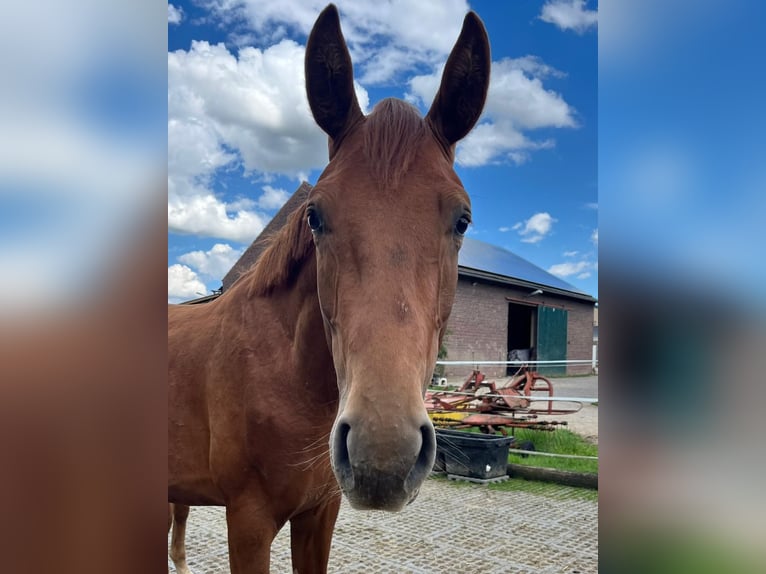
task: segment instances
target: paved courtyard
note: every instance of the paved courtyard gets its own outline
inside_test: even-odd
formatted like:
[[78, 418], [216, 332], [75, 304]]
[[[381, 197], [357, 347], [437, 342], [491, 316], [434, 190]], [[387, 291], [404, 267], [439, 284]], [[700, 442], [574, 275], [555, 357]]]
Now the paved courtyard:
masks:
[[[467, 574], [556, 573], [577, 574], [596, 573], [598, 569], [598, 503], [587, 491], [561, 486], [526, 483], [524, 491], [501, 491], [485, 486], [431, 478], [426, 481], [417, 500], [399, 514], [353, 511], [344, 500], [338, 519], [328, 572], [339, 574], [436, 574], [462, 572]], [[189, 566], [195, 574], [229, 572], [224, 508], [196, 507], [191, 510], [187, 528], [187, 553]], [[272, 547], [271, 570], [274, 574], [291, 573], [288, 526], [281, 531]]]

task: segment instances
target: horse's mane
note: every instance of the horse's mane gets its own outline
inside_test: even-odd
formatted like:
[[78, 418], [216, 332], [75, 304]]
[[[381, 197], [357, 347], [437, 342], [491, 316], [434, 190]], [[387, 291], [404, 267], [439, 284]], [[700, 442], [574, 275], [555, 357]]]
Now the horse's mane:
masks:
[[[426, 132], [426, 124], [412, 105], [394, 98], [387, 98], [378, 103], [363, 124], [364, 136], [364, 153], [373, 178], [381, 188], [396, 188], [401, 178], [408, 170], [415, 155], [416, 147]], [[305, 222], [305, 201], [290, 214], [284, 227], [267, 239], [268, 244], [255, 264], [243, 279], [249, 283], [248, 290], [249, 295], [266, 295], [287, 284], [294, 279], [306, 259], [313, 253], [314, 245], [310, 230]]]
[[243, 279], [249, 283], [248, 292], [249, 296], [267, 295], [277, 288], [286, 285], [295, 278], [303, 263], [313, 251], [314, 245], [310, 230], [305, 222], [305, 201], [290, 214], [284, 226], [277, 232], [267, 239], [268, 243], [255, 264]]

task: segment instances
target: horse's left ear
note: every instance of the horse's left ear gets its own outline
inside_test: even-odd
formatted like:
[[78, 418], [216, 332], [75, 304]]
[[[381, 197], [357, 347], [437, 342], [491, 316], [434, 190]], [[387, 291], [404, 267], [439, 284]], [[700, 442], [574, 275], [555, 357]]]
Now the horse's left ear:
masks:
[[338, 10], [333, 4], [329, 4], [320, 14], [311, 32], [307, 43], [305, 59], [305, 72], [308, 101], [315, 121], [330, 137], [332, 141], [331, 149], [338, 144], [347, 129], [363, 116], [354, 91], [353, 78], [353, 69], [350, 55], [341, 31]]
[[491, 59], [489, 41], [483, 24], [475, 12], [469, 12], [465, 17], [461, 33], [447, 61], [442, 77], [440, 86], [426, 118], [436, 135], [448, 149], [468, 134], [479, 119], [484, 106], [489, 85]]

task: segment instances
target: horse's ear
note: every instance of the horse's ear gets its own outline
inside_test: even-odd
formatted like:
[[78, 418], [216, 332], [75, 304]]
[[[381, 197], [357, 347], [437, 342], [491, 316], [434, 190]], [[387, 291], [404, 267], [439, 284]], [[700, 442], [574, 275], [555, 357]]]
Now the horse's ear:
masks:
[[469, 12], [465, 17], [460, 35], [447, 61], [442, 77], [440, 86], [426, 118], [437, 136], [447, 148], [451, 148], [455, 143], [467, 135], [479, 119], [484, 106], [489, 85], [491, 60], [489, 41], [483, 24], [475, 12]]
[[354, 91], [352, 61], [341, 31], [338, 10], [333, 4], [329, 4], [320, 14], [311, 32], [307, 43], [305, 61], [305, 72], [308, 101], [315, 121], [330, 137], [335, 145], [350, 126], [363, 116]]

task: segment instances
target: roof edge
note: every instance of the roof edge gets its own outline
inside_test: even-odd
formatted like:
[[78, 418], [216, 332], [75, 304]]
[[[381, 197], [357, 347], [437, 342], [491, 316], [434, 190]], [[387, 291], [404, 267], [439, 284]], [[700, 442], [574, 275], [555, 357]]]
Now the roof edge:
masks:
[[202, 304], [210, 302], [220, 297], [221, 293], [219, 291], [214, 293], [197, 298], [180, 302], [176, 305], [191, 305]]
[[592, 303], [596, 303], [598, 300], [590, 295], [580, 292], [564, 290], [541, 283], [537, 283], [509, 277], [475, 269], [459, 265], [458, 270], [459, 274], [467, 276], [486, 280], [502, 284], [541, 289], [547, 293], [555, 294]]

